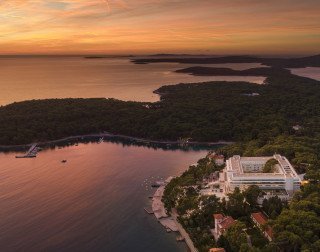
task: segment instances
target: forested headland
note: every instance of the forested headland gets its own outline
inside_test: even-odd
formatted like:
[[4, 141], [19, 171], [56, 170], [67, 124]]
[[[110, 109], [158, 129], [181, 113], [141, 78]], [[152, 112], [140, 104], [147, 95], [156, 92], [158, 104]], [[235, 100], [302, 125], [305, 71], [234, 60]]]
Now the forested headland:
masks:
[[[214, 82], [190, 84], [181, 84], [161, 87], [155, 92], [161, 95], [161, 101], [153, 103], [127, 102], [111, 99], [59, 99], [37, 100], [19, 102], [0, 107], [0, 145], [11, 145], [53, 140], [69, 136], [76, 135], [106, 132], [155, 140], [177, 140], [183, 138], [188, 138], [194, 141], [203, 141], [212, 142], [221, 140], [243, 142], [254, 140], [268, 143], [268, 139], [280, 136], [300, 136], [314, 138], [320, 130], [320, 82], [310, 79], [293, 75], [285, 71], [281, 74], [271, 75], [266, 80], [266, 85], [260, 85], [244, 82]], [[299, 124], [300, 129], [295, 131], [292, 127]], [[259, 94], [251, 97], [252, 93]]]

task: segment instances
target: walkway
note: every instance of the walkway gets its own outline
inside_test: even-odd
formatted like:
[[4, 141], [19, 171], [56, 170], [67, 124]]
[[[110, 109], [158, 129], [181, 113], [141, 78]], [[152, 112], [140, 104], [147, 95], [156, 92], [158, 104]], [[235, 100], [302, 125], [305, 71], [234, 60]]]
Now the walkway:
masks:
[[175, 221], [179, 231], [181, 235], [185, 240], [185, 241], [191, 252], [197, 252], [199, 251], [195, 248], [193, 243], [187, 232], [186, 232], [182, 226], [178, 221], [177, 219], [178, 215], [176, 209], [173, 209], [171, 213], [172, 216]]

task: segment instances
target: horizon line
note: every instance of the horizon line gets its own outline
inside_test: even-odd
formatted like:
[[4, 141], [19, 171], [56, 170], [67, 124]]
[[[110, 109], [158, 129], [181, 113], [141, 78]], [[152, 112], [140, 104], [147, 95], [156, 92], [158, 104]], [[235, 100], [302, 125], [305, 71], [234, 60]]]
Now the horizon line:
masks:
[[301, 57], [320, 55], [320, 51], [319, 53], [307, 54], [290, 54], [286, 53], [280, 54], [282, 53], [276, 54], [221, 54], [208, 54], [200, 53], [202, 54], [192, 53], [161, 53], [139, 54], [134, 54], [126, 53], [122, 54], [92, 53], [88, 54], [84, 53], [84, 54], [69, 53], [61, 54], [62, 53], [56, 54], [52, 53], [44, 54], [41, 53], [27, 54], [14, 53], [10, 54], [1, 54], [0, 52], [0, 57], [4, 58], [5, 57], [134, 57], [157, 56], [167, 57], [174, 56], [190, 56], [217, 57], [238, 56], [261, 57], [271, 57], [275, 56], [280, 57], [278, 56], [289, 57]]

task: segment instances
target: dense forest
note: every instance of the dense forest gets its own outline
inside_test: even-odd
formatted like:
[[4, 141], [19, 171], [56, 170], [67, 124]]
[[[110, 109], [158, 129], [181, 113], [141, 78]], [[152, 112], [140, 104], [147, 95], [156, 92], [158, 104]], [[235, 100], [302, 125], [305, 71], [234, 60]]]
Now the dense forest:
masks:
[[[275, 137], [280, 135], [293, 136], [299, 135], [312, 138], [320, 131], [320, 82], [311, 79], [295, 76], [285, 71], [281, 74], [274, 75], [267, 77], [265, 86], [243, 82], [214, 82], [191, 84], [181, 84], [161, 87], [155, 92], [161, 95], [161, 101], [154, 103], [126, 102], [113, 99], [54, 99], [19, 102], [0, 107], [0, 145], [24, 144], [39, 141], [53, 140], [72, 135], [107, 132], [157, 140], [177, 140], [181, 138], [190, 138], [195, 141], [245, 141], [258, 140], [265, 143], [270, 137]], [[299, 130], [292, 129], [293, 125], [299, 125]]]

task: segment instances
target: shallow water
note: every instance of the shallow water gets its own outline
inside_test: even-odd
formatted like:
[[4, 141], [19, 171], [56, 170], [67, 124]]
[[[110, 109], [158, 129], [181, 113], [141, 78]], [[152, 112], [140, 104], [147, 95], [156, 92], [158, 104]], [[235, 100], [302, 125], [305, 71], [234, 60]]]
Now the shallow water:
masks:
[[[15, 153], [0, 154], [0, 251], [60, 251], [154, 251], [185, 251], [186, 247], [183, 243], [176, 243], [174, 234], [167, 234], [154, 217], [145, 213], [143, 208], [150, 203], [148, 198], [153, 192], [149, 183], [160, 177], [166, 177], [180, 174], [189, 166], [207, 153], [203, 150], [195, 150], [191, 151], [154, 149], [145, 147], [125, 146], [119, 143], [106, 142], [99, 144], [95, 143], [81, 144], [61, 149], [45, 150], [39, 153], [36, 159], [15, 159]], [[67, 163], [61, 163], [62, 159], [67, 159]]]
[[[128, 58], [86, 59], [82, 57], [15, 57], [11, 58], [0, 58], [0, 106], [14, 102], [33, 99], [56, 98], [88, 98], [101, 97], [114, 98], [122, 100], [147, 101], [158, 101], [160, 97], [152, 92], [163, 85], [183, 83], [202, 82], [214, 80], [247, 81], [261, 84], [265, 78], [261, 77], [226, 77], [228, 76], [208, 77], [195, 76], [179, 73], [175, 73], [174, 70], [192, 66], [192, 65], [169, 63], [163, 63], [140, 65], [131, 63]], [[233, 68], [250, 68], [253, 64], [229, 64]]]

